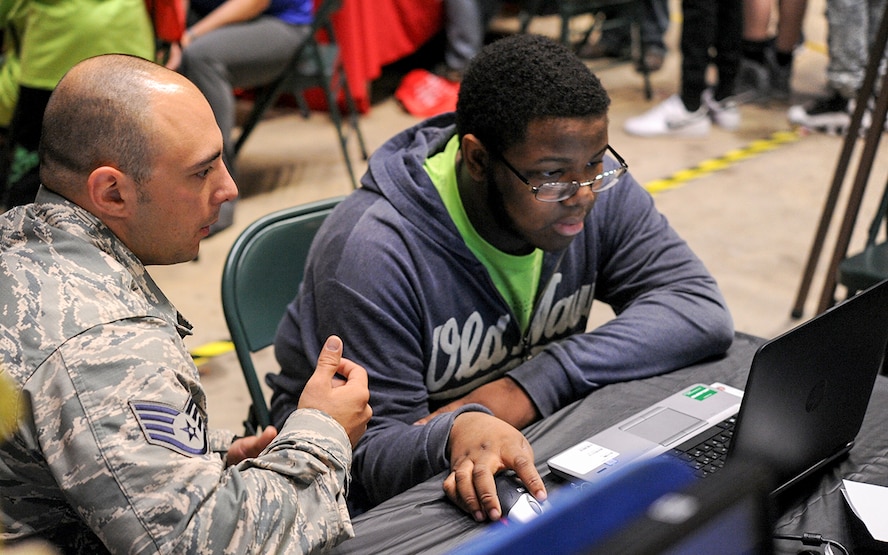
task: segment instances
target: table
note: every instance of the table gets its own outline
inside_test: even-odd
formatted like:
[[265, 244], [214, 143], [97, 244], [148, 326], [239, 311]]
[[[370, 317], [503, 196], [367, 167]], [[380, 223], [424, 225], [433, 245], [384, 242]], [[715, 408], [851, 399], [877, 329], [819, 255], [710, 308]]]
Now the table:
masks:
[[336, 39], [339, 44], [347, 79], [358, 109], [362, 113], [368, 112], [370, 107], [370, 83], [382, 75], [382, 67], [413, 53], [442, 29], [444, 20], [443, 3], [439, 0], [343, 0], [341, 8], [332, 17]]
[[[888, 377], [879, 375], [858, 440], [849, 454], [832, 467], [789, 490], [780, 498], [775, 533], [786, 534], [816, 533], [841, 542], [856, 554], [885, 552], [886, 545], [877, 546], [847, 506], [839, 489], [842, 478], [888, 486]], [[546, 458], [692, 383], [717, 381], [744, 388], [751, 358], [763, 339], [739, 333], [727, 354], [665, 375], [607, 386], [523, 430], [533, 447], [540, 472], [545, 471]], [[485, 525], [477, 523], [447, 500], [441, 489], [444, 472], [387, 501], [353, 520], [356, 537], [341, 544], [333, 552], [338, 554], [442, 554], [483, 531]], [[798, 553], [801, 543], [780, 541], [775, 544], [777, 553]]]

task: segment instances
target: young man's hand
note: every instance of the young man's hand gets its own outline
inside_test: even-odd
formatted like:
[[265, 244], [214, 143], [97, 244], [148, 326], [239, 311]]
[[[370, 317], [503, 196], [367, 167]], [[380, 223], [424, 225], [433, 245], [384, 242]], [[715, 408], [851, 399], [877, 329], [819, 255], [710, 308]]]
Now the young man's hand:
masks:
[[494, 474], [506, 469], [513, 469], [529, 491], [538, 501], [545, 501], [547, 494], [544, 483], [535, 467], [532, 448], [521, 432], [502, 420], [482, 412], [465, 412], [456, 417], [451, 430], [449, 444], [449, 453], [451, 464], [451, 474], [444, 480], [443, 488], [446, 494], [452, 501], [479, 521], [487, 519], [497, 520], [504, 514], [497, 495]]

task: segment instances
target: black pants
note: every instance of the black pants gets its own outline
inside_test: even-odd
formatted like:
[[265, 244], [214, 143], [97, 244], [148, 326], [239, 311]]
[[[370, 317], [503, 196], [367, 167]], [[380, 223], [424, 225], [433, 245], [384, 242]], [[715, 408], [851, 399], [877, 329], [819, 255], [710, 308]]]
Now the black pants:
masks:
[[741, 47], [743, 24], [743, 0], [682, 0], [683, 22], [680, 44], [682, 57], [681, 78], [681, 98], [688, 108], [698, 107], [702, 93], [707, 87], [706, 74], [710, 63], [715, 63], [719, 80], [715, 85], [714, 96], [716, 100], [721, 100], [733, 94], [741, 57]]

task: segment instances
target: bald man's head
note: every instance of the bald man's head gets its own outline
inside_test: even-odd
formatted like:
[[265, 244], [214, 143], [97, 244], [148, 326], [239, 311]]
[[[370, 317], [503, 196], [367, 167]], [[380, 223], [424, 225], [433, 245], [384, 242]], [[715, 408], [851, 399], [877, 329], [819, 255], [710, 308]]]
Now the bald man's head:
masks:
[[186, 87], [196, 89], [189, 81], [177, 73], [152, 62], [133, 56], [113, 54], [90, 58], [73, 67], [61, 80], [51, 96], [45, 112], [39, 152], [41, 181], [46, 187], [72, 199], [80, 193], [86, 176], [98, 166], [114, 166], [140, 183], [146, 181], [150, 176], [157, 145], [151, 117], [152, 101], [156, 93]]

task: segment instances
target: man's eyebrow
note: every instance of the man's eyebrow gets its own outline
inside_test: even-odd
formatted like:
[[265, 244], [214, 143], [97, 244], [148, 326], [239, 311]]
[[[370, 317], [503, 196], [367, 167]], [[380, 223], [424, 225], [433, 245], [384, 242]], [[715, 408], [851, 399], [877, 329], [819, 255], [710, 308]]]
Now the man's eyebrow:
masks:
[[222, 157], [222, 153], [221, 149], [211, 155], [188, 167], [187, 170], [190, 171], [196, 170], [209, 164]]
[[[571, 161], [571, 158], [568, 156], [563, 156], [559, 155], [557, 156], [549, 157], [538, 160], [537, 162], [554, 162], [563, 163]], [[591, 158], [593, 160], [598, 159], [598, 161], [604, 160], [603, 158], [608, 149], [609, 145], [605, 145], [603, 149], [594, 154]]]

